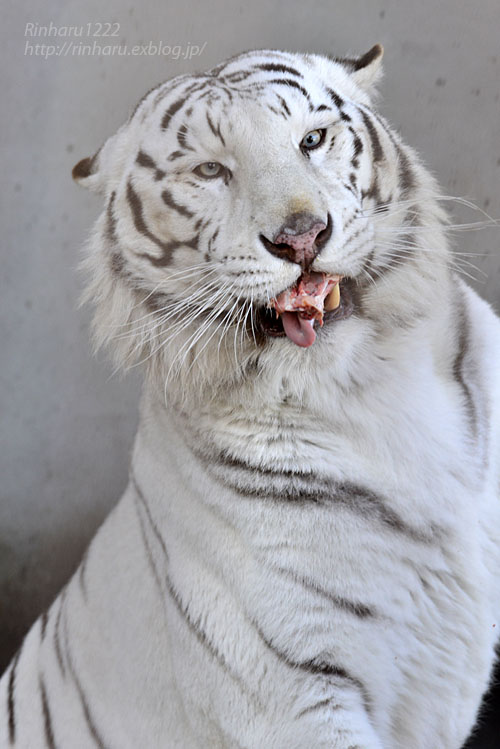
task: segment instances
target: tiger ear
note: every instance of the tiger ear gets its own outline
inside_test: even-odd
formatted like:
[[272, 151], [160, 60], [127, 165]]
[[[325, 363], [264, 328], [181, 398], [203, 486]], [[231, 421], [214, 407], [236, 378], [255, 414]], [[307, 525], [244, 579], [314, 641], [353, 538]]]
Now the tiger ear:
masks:
[[376, 44], [367, 52], [362, 56], [358, 58], [342, 58], [335, 60], [344, 66], [350, 74], [355, 83], [364, 90], [367, 90], [375, 84], [382, 75], [381, 63], [384, 52], [382, 44]]
[[98, 162], [99, 151], [91, 157], [86, 157], [80, 160], [72, 169], [72, 178], [80, 185], [94, 191], [99, 192], [101, 191], [100, 184]]
[[120, 150], [117, 146], [123, 138], [123, 127], [117, 133], [109, 137], [93, 156], [84, 158], [75, 165], [72, 170], [72, 177], [78, 184], [90, 190], [101, 194], [105, 194], [109, 186], [113, 181], [119, 168], [120, 163], [119, 154]]

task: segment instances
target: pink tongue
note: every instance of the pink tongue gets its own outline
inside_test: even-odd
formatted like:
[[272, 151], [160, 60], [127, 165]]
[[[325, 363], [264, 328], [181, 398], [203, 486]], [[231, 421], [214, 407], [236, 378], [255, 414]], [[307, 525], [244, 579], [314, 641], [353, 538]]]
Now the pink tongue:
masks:
[[299, 313], [295, 312], [284, 311], [281, 314], [282, 323], [287, 337], [297, 345], [303, 347], [308, 347], [314, 343], [316, 336], [314, 329], [315, 318], [309, 319], [303, 318]]

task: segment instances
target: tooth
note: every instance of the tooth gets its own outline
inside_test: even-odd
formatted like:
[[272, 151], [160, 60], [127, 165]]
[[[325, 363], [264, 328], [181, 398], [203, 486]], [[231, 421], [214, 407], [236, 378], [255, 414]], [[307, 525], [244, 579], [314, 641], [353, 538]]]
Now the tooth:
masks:
[[325, 300], [325, 310], [330, 311], [337, 309], [340, 303], [340, 293], [339, 284], [337, 283], [332, 290], [328, 295]]

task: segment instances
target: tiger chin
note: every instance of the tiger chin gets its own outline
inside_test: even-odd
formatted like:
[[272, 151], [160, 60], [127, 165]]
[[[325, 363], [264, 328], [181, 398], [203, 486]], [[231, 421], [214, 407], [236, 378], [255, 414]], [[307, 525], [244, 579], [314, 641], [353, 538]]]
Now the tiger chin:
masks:
[[491, 676], [500, 612], [500, 528], [499, 475], [500, 323], [490, 308], [456, 275], [437, 185], [415, 154], [372, 106], [383, 50], [379, 45], [357, 59], [264, 50], [245, 52], [200, 75], [181, 75], [145, 94], [126, 123], [92, 156], [75, 165], [74, 180], [104, 196], [104, 208], [87, 246], [85, 298], [95, 304], [95, 345], [110, 345], [119, 367], [142, 366], [145, 375], [140, 417], [126, 492], [94, 538], [76, 574], [30, 631], [0, 683], [1, 747], [223, 748], [459, 749], [472, 730]]

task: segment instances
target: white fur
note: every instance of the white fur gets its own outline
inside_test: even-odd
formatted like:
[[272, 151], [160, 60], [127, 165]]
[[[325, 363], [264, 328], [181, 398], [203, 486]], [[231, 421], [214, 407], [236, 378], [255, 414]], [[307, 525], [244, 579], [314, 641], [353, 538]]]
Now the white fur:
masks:
[[[196, 152], [165, 180], [176, 201], [213, 219], [220, 231], [205, 267], [202, 251], [181, 247], [168, 268], [155, 268], [141, 253], [159, 256], [158, 246], [137, 230], [125, 196], [131, 174], [149, 227], [164, 242], [192, 237], [194, 219], [174, 213], [166, 217], [151, 171], [134, 163], [141, 148], [159, 164], [176, 147], [174, 135], [160, 131], [160, 119], [191, 78], [184, 77], [154, 90], [96, 158], [95, 172], [82, 181], [114, 200], [115, 230], [130, 276], [118, 278], [110, 269], [111, 243], [104, 211], [89, 246], [89, 296], [97, 305], [95, 327], [98, 344], [111, 341], [120, 366], [147, 360], [146, 380], [128, 490], [96, 535], [81, 567], [49, 611], [44, 638], [40, 619], [29, 632], [15, 670], [16, 747], [47, 746], [47, 715], [39, 694], [43, 678], [55, 747], [203, 747], [383, 749], [458, 749], [471, 731], [491, 675], [500, 609], [500, 510], [499, 499], [500, 324], [490, 308], [452, 272], [444, 216], [435, 198], [437, 188], [414, 154], [381, 121], [376, 125], [386, 161], [373, 165], [373, 144], [365, 127], [358, 183], [367, 190], [376, 171], [381, 198], [396, 200], [401, 159], [409, 158], [415, 183], [408, 206], [418, 209], [411, 259], [379, 275], [395, 231], [407, 216], [408, 202], [394, 203], [385, 214], [372, 213], [368, 198], [357, 221], [363, 240], [353, 240], [346, 225], [357, 201], [343, 186], [351, 157], [346, 121], [330, 125], [331, 113], [311, 116], [300, 93], [286, 91], [291, 119], [272, 114], [262, 104], [278, 102], [271, 88], [219, 112], [226, 148], [207, 129], [203, 99], [196, 106], [190, 129], [197, 134]], [[356, 277], [373, 250], [373, 279], [363, 287], [363, 313], [323, 328], [312, 347], [305, 350], [282, 338], [256, 343], [242, 319], [296, 280], [301, 269], [266, 252], [257, 235], [272, 236], [290, 211], [306, 210], [334, 215], [333, 237], [314, 262], [313, 269]], [[379, 59], [357, 72], [324, 57], [263, 52], [246, 54], [229, 63], [226, 74], [271, 59], [303, 71], [303, 85], [318, 104], [326, 83], [341, 97], [357, 131], [362, 107], [371, 107], [366, 88], [376, 76]], [[308, 130], [331, 125], [338, 137], [327, 159], [319, 150], [306, 160], [297, 145]], [[195, 192], [190, 171], [205, 160], [223, 162], [234, 174], [229, 186], [214, 180]], [[158, 287], [183, 311], [162, 321], [146, 305]], [[338, 487], [328, 502], [286, 498], [286, 493], [317, 485]], [[193, 317], [203, 300], [228, 312], [225, 321]], [[13, 679], [9, 669], [0, 685], [0, 705], [7, 710]], [[332, 598], [366, 607], [372, 614], [363, 616], [333, 602]], [[338, 674], [315, 672], [313, 664], [337, 666]], [[0, 746], [9, 746], [7, 719], [0, 731]], [[240, 317], [229, 312], [238, 297], [242, 305]], [[209, 234], [200, 230], [200, 245], [206, 248]], [[251, 463], [255, 471], [239, 467], [239, 460]], [[191, 293], [197, 302], [182, 306]]]

